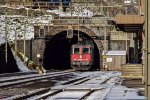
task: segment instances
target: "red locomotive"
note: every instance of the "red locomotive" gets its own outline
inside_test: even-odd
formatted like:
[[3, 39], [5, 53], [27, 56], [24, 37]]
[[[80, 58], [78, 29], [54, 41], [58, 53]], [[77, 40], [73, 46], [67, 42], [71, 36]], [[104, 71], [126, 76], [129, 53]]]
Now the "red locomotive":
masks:
[[71, 56], [71, 67], [75, 70], [89, 70], [93, 64], [93, 54], [94, 56], [93, 52], [94, 48], [93, 46], [88, 44], [89, 45], [78, 44], [76, 45], [72, 45]]

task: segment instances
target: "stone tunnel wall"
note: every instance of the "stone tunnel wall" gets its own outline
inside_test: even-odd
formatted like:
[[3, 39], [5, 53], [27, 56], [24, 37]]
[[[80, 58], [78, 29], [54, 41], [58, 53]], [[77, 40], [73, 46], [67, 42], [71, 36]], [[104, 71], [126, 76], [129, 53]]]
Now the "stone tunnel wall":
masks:
[[[58, 27], [54, 26], [56, 27], [49, 27], [48, 29], [48, 26], [44, 26], [45, 30], [46, 34], [47, 32], [46, 36], [53, 35], [51, 36], [58, 34], [56, 33], [60, 33], [60, 32], [68, 29], [68, 27], [61, 26], [60, 28], [60, 26]], [[93, 37], [94, 35], [96, 37], [97, 36], [96, 33], [95, 33], [90, 29], [86, 27], [79, 27], [79, 28], [76, 26], [72, 27], [73, 30], [78, 30], [85, 33], [89, 36]], [[100, 53], [101, 55], [101, 51], [102, 52], [104, 48], [103, 47], [102, 41], [101, 40], [93, 39], [98, 47]], [[36, 28], [35, 32], [35, 36], [38, 36], [39, 34], [39, 28], [37, 25], [36, 27], [35, 30]]]
[[[40, 54], [42, 58], [45, 48], [45, 39], [33, 39], [31, 40], [26, 40], [26, 44], [25, 42], [26, 46], [25, 52], [26, 56], [27, 57], [32, 61], [37, 64], [38, 62], [37, 54]], [[24, 53], [24, 41], [23, 40], [19, 40], [18, 42], [17, 40], [17, 47], [18, 51], [22, 51], [20, 52]]]
[[[37, 54], [40, 54], [42, 59], [43, 57], [43, 56], [45, 48], [46, 43], [47, 39], [49, 41], [50, 38], [55, 35], [61, 32], [62, 31], [67, 30], [68, 27], [49, 27], [48, 29], [48, 26], [44, 26], [45, 32], [45, 34], [46, 32], [45, 37], [49, 37], [47, 38], [40, 38], [39, 35], [39, 31], [40, 33], [39, 28], [40, 28], [39, 26], [35, 26], [35, 31], [34, 29], [35, 35], [35, 39], [30, 40], [26, 40], [26, 49], [25, 53], [26, 51], [26, 56], [31, 60], [37, 64], [38, 64], [38, 61]], [[97, 39], [93, 39], [97, 46], [99, 50], [100, 58], [100, 65], [102, 61], [102, 57], [101, 55], [104, 48], [103, 47], [103, 42], [105, 42]], [[80, 30], [79, 31], [83, 32], [90, 36], [98, 36], [92, 31], [90, 31], [92, 30], [85, 27], [80, 27]], [[19, 52], [20, 50], [23, 54], [24, 50], [23, 52], [24, 48], [24, 42], [25, 41], [21, 40], [19, 42], [18, 40], [17, 46]], [[78, 27], [73, 27], [74, 30], [78, 30]], [[64, 30], [61, 29], [65, 28], [64, 29]]]

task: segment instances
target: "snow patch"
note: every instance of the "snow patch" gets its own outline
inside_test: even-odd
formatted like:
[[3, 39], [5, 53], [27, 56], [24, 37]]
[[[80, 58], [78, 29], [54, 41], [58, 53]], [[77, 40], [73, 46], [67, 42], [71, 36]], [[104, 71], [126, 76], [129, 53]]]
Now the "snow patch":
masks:
[[4, 37], [3, 39], [0, 35], [0, 45], [4, 43], [5, 43]]
[[[77, 10], [70, 12], [64, 12], [58, 9], [54, 10], [48, 10], [46, 11], [52, 13], [57, 14], [61, 17], [65, 17], [78, 16], [79, 14], [79, 17], [91, 17], [95, 14], [93, 12], [84, 8], [83, 11], [79, 11]], [[76, 7], [75, 9], [77, 9]]]
[[7, 34], [8, 41], [14, 42], [15, 38], [15, 33], [17, 36], [16, 35], [17, 39], [18, 40], [22, 40], [24, 39], [24, 35], [25, 33], [25, 38], [26, 40], [30, 40], [30, 39], [34, 38], [34, 25], [37, 24], [45, 24], [43, 23], [47, 24], [48, 22], [51, 23], [52, 19], [53, 19], [51, 15], [47, 16], [42, 16], [35, 18], [22, 18], [26, 16], [17, 15], [13, 15], [9, 16], [8, 14], [6, 21], [8, 23], [6, 24], [5, 21], [6, 16], [5, 15], [1, 15], [0, 18], [0, 32], [1, 32], [0, 36], [4, 37], [5, 31], [6, 33], [5, 28], [7, 24], [7, 31], [8, 36]]
[[[29, 72], [30, 70], [26, 67], [28, 66], [25, 66], [21, 60], [16, 56], [16, 60], [15, 58], [16, 62], [16, 63], [18, 67], [21, 72]], [[15, 56], [15, 54], [14, 50], [11, 49], [14, 56]]]

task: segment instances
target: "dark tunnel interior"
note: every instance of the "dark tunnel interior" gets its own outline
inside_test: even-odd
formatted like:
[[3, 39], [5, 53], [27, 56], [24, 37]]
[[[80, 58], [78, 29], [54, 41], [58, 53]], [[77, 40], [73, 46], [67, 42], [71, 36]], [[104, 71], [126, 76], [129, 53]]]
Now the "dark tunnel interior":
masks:
[[[45, 69], [47, 70], [54, 69], [60, 70], [69, 69], [71, 68], [70, 59], [70, 55], [71, 47], [73, 44], [77, 44], [78, 42], [78, 32], [77, 30], [73, 30], [73, 38], [69, 39], [67, 37], [67, 31], [63, 31], [55, 35], [50, 39], [46, 42], [46, 47], [44, 53], [44, 59], [43, 57], [44, 62], [43, 64]], [[100, 57], [98, 48], [96, 44], [91, 37], [84, 33], [80, 31], [79, 34], [80, 34], [80, 38], [81, 38], [83, 42], [90, 41], [88, 40], [92, 41], [92, 42], [94, 46], [94, 63], [92, 67], [91, 66], [91, 70], [99, 69], [100, 63], [99, 65]]]
[[7, 63], [6, 61], [5, 57], [6, 59], [5, 54], [5, 44], [1, 44], [0, 47], [0, 74], [3, 73], [9, 73], [18, 72], [19, 71], [18, 67], [16, 63], [16, 60], [15, 60], [10, 47], [8, 44], [7, 55], [8, 55], [7, 58]]

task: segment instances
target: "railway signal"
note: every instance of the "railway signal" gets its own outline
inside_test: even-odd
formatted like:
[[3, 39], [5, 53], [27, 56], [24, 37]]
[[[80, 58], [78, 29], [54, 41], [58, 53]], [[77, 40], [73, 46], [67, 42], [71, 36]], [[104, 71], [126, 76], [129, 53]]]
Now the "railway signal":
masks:
[[73, 38], [73, 30], [71, 26], [68, 26], [67, 34], [67, 38]]
[[45, 31], [44, 26], [40, 26], [39, 32], [39, 36], [40, 38], [44, 38], [45, 36]]

